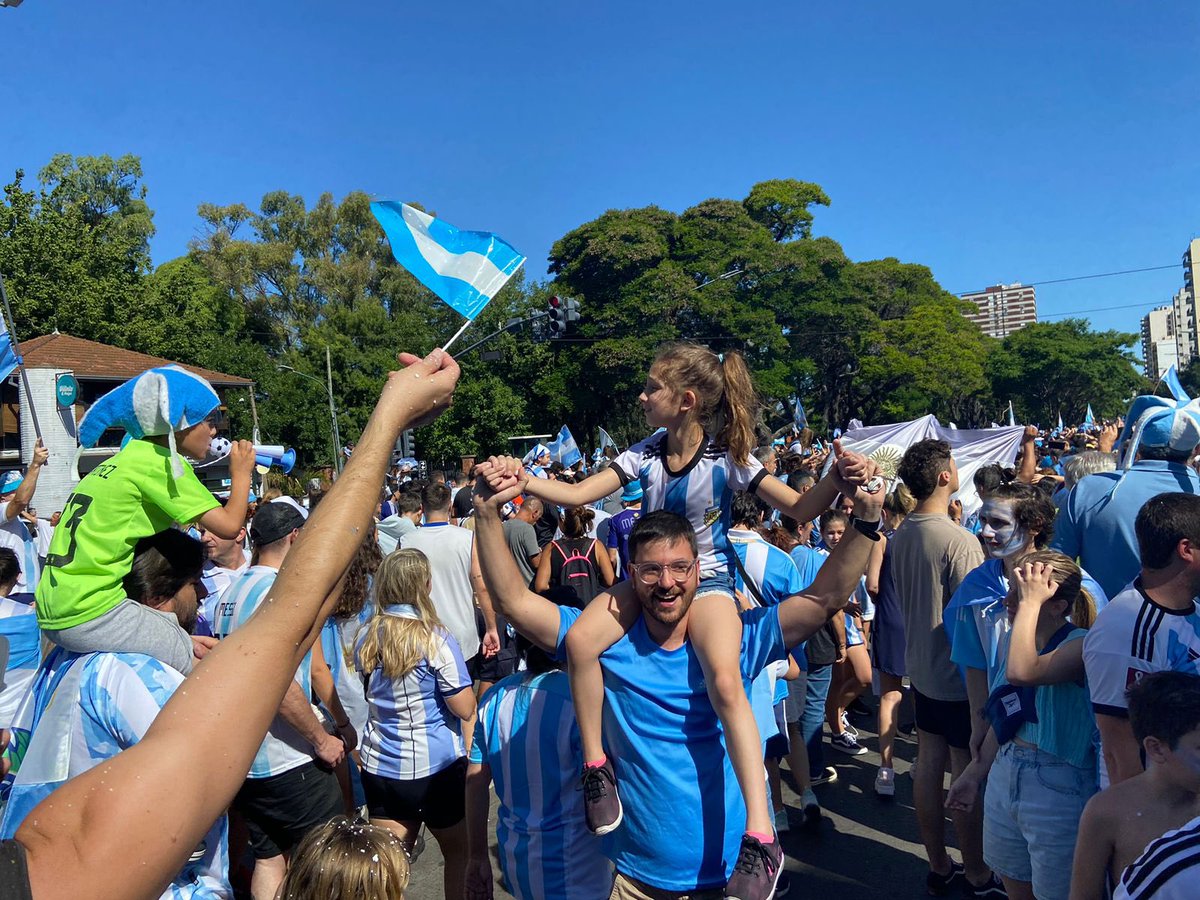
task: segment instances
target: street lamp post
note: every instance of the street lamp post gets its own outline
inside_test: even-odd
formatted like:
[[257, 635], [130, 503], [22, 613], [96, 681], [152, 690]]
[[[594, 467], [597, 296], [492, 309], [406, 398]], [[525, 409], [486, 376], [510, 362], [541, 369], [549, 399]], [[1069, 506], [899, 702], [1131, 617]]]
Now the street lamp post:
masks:
[[333, 449], [333, 465], [335, 473], [340, 473], [341, 469], [340, 460], [340, 435], [333, 395], [331, 377], [327, 382], [315, 376], [300, 371], [288, 365], [278, 364], [276, 368], [282, 371], [286, 371], [315, 382], [320, 385], [326, 390], [331, 420], [331, 438]]

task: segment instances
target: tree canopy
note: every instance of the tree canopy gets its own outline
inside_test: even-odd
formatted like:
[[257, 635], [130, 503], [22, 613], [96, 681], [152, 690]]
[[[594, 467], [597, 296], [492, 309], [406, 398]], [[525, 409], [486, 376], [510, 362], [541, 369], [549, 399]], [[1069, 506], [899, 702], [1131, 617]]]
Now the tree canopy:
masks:
[[[1047, 422], [1092, 403], [1098, 415], [1115, 414], [1142, 381], [1133, 368], [1132, 334], [1090, 331], [1084, 320], [1032, 325], [1000, 342], [986, 337], [964, 317], [965, 303], [940, 287], [927, 267], [890, 258], [855, 262], [830, 237], [813, 237], [814, 210], [831, 202], [817, 184], [782, 178], [755, 184], [744, 199], [710, 198], [678, 213], [654, 206], [608, 211], [563, 235], [550, 249], [548, 282], [514, 278], [482, 313], [471, 332], [476, 338], [542, 308], [553, 293], [579, 299], [583, 318], [566, 339], [537, 343], [528, 329], [504, 333], [484, 349], [461, 357], [466, 375], [450, 412], [417, 434], [420, 455], [437, 463], [508, 449], [507, 436], [570, 427], [581, 445], [591, 445], [598, 425], [626, 445], [646, 430], [636, 399], [656, 350], [669, 341], [690, 340], [745, 354], [766, 407], [798, 393], [816, 424], [834, 427], [855, 416], [869, 422], [902, 420], [931, 412], [960, 424], [987, 424], [1011, 398], [1023, 418]], [[267, 193], [258, 204], [200, 205], [199, 232], [185, 256], [152, 266], [153, 215], [139, 159], [58, 155], [40, 172], [34, 187], [17, 171], [0, 204], [0, 261], [22, 337], [60, 329], [72, 334], [254, 379], [263, 438], [296, 446], [305, 465], [328, 464], [332, 450], [324, 378], [328, 348], [341, 435], [351, 441], [362, 428], [398, 349], [428, 350], [452, 334], [461, 320], [394, 261], [364, 193], [319, 196], [314, 203], [283, 190]], [[236, 432], [249, 434], [249, 404], [232, 402]]]

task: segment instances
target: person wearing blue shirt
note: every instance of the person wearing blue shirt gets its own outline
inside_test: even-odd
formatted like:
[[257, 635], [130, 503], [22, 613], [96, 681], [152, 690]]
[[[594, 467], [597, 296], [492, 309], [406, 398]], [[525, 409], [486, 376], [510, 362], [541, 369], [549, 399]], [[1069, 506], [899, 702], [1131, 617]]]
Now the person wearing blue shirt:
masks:
[[[705, 898], [739, 897], [738, 880], [767, 874], [777, 880], [781, 870], [770, 871], [767, 851], [742, 840], [746, 812], [725, 746], [719, 720], [709, 701], [703, 670], [687, 636], [689, 613], [699, 583], [694, 529], [684, 517], [662, 510], [644, 515], [630, 535], [629, 550], [634, 577], [613, 588], [641, 606], [642, 614], [627, 634], [603, 653], [605, 738], [620, 771], [623, 818], [606, 848], [617, 870], [612, 898], [677, 897]], [[827, 561], [807, 593], [742, 614], [741, 671], [744, 688], [767, 664], [785, 658], [786, 648], [800, 643], [843, 607], [865, 569], [876, 540], [882, 496], [859, 492], [860, 515], [852, 532]], [[562, 655], [566, 633], [580, 611], [559, 607], [526, 589], [504, 541], [499, 509], [520, 491], [520, 478], [510, 475], [499, 459], [481, 465], [477, 489], [477, 542], [489, 591], [517, 629], [534, 644]], [[868, 462], [868, 480], [878, 467]], [[672, 815], [660, 815], [668, 804]]]
[[1200, 476], [1187, 464], [1200, 441], [1200, 400], [1176, 402], [1161, 397], [1141, 396], [1132, 402], [1119, 443], [1124, 467], [1114, 472], [1101, 472], [1083, 477], [1068, 494], [1057, 519], [1051, 547], [1078, 561], [1098, 581], [1108, 598], [1118, 595], [1139, 574], [1140, 562], [1134, 524], [1138, 512], [1150, 498], [1168, 492], [1200, 494]]

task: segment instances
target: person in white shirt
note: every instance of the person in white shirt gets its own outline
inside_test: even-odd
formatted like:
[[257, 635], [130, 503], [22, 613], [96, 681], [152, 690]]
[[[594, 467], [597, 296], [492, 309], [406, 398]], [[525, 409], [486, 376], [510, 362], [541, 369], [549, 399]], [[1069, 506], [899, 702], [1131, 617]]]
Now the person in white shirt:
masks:
[[214, 532], [200, 527], [200, 539], [206, 549], [207, 557], [203, 571], [203, 582], [207, 595], [202, 602], [202, 617], [210, 628], [215, 619], [217, 606], [235, 576], [249, 565], [249, 556], [244, 549], [248, 530], [242, 527], [233, 539], [223, 539]]

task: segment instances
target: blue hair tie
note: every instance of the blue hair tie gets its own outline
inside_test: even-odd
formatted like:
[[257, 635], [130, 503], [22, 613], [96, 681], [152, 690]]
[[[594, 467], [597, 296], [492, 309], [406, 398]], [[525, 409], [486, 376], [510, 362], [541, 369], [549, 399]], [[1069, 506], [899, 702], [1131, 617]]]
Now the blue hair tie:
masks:
[[724, 362], [725, 357], [723, 353], [718, 353], [718, 358], [720, 363], [723, 364]]

